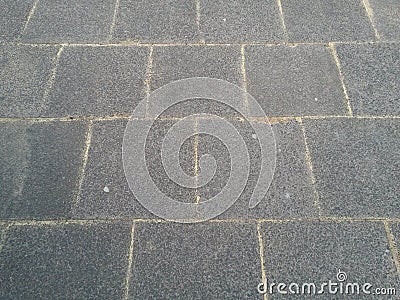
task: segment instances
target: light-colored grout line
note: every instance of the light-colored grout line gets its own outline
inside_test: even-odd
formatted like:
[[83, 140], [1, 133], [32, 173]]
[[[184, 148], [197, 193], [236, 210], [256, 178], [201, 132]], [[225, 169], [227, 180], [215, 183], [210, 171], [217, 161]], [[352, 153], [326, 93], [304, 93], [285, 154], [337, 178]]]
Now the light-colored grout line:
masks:
[[383, 221], [386, 233], [389, 246], [393, 259], [394, 262], [398, 273], [400, 274], [400, 258], [398, 254], [399, 253], [396, 246], [394, 239], [394, 237], [391, 231], [388, 221], [384, 220], [386, 221]]
[[[358, 222], [389, 222], [398, 223], [400, 222], [400, 218], [367, 217], [363, 218], [351, 217], [337, 217], [321, 216], [323, 217], [305, 218], [297, 218], [267, 219], [263, 218], [255, 219], [213, 219], [204, 221], [205, 224], [214, 223], [236, 223], [240, 224], [245, 223], [280, 223], [311, 222], [315, 223], [319, 222], [332, 223], [340, 223], [345, 222], [349, 223]], [[45, 220], [0, 220], [0, 222], [4, 223], [10, 226], [51, 226], [72, 224], [85, 225], [92, 225], [96, 224], [124, 222], [147, 223], [174, 223], [172, 221], [161, 219], [140, 219], [115, 217], [116, 218], [76, 219], [67, 219]], [[189, 221], [197, 221], [195, 220], [186, 220]]]
[[198, 133], [198, 119], [196, 116], [194, 124], [194, 134], [195, 132], [194, 139], [194, 175], [196, 179], [195, 182], [196, 185], [195, 190], [195, 198], [196, 204], [199, 204], [200, 202], [200, 197], [197, 185], [198, 185], [198, 179], [197, 177], [199, 173], [198, 170], [199, 172], [198, 158], [199, 160], [198, 153], [199, 138]]
[[249, 105], [247, 94], [247, 78], [246, 69], [245, 50], [245, 46], [243, 43], [241, 46], [241, 63], [242, 83], [242, 87], [244, 91], [244, 100], [243, 98], [244, 104], [244, 110], [249, 116], [250, 112]]
[[[132, 119], [130, 114], [118, 114], [120, 115], [104, 116], [87, 116], [65, 117], [0, 117], [0, 123], [15, 122], [30, 122], [34, 123], [57, 122], [91, 121], [95, 122], [100, 121], [125, 120]], [[338, 119], [366, 119], [399, 120], [400, 116], [362, 116], [334, 115], [325, 115], [320, 116], [318, 115], [312, 116], [295, 116], [249, 117], [247, 119], [253, 122], [267, 123], [272, 124], [284, 124], [292, 120], [296, 120], [297, 118], [315, 120]], [[183, 117], [172, 117], [169, 116], [165, 117], [160, 117], [159, 120], [164, 121], [179, 121], [183, 119]], [[136, 120], [152, 120], [155, 118], [149, 117], [142, 118], [132, 118]], [[237, 117], [230, 117], [228, 116], [224, 119], [228, 120], [237, 121]], [[198, 119], [206, 119], [211, 118], [208, 116], [199, 116]]]
[[35, 1], [32, 8], [31, 9], [27, 17], [27, 19], [25, 23], [21, 33], [20, 35], [20, 39], [22, 38], [26, 31], [29, 23], [32, 17], [36, 10], [39, 0], [35, 0]]
[[[13, 41], [9, 42], [0, 42], [0, 44], [11, 45], [29, 46], [36, 47], [54, 46], [77, 47], [134, 47], [155, 47], [198, 46], [243, 46], [241, 45], [249, 46], [256, 45], [269, 47], [286, 46], [289, 44], [286, 42], [279, 42], [273, 43], [259, 42], [237, 43], [205, 43], [201, 42], [195, 43], [144, 43], [128, 41], [124, 42], [112, 43], [34, 43], [18, 42]], [[387, 40], [381, 40], [377, 41], [345, 41], [323, 42], [291, 42], [289, 46], [306, 45], [323, 45], [328, 46], [331, 44], [358, 45], [381, 44], [399, 44], [400, 42], [395, 40], [391, 41]]]
[[[265, 268], [264, 251], [264, 247], [261, 229], [261, 223], [259, 222], [257, 222], [257, 232], [259, 249], [259, 256], [260, 258], [262, 283], [265, 284], [266, 282], [266, 272]], [[268, 296], [266, 292], [264, 295], [264, 300], [268, 300]]]
[[362, 0], [363, 5], [369, 18], [371, 25], [374, 31], [375, 36], [377, 40], [380, 40], [380, 35], [375, 25], [374, 13], [372, 8], [370, 5], [369, 0]]
[[130, 280], [132, 272], [133, 259], [134, 239], [135, 226], [135, 222], [133, 222], [132, 225], [130, 241], [130, 244], [128, 256], [128, 265], [126, 274], [125, 283], [124, 300], [128, 300], [129, 292], [129, 288]]
[[72, 205], [71, 209], [73, 213], [75, 212], [80, 202], [81, 198], [81, 193], [82, 185], [84, 180], [86, 168], [88, 160], [89, 153], [92, 137], [93, 125], [93, 121], [89, 121], [86, 135], [84, 152], [83, 155], [82, 165], [78, 178], [77, 190], [76, 201], [72, 203]]
[[349, 116], [353, 116], [352, 108], [350, 102], [349, 96], [344, 81], [344, 76], [341, 67], [337, 52], [336, 48], [334, 43], [329, 43], [329, 46], [337, 68], [342, 86], [343, 91], [345, 96], [347, 108]]
[[284, 35], [284, 38], [286, 42], [287, 44], [289, 39], [288, 34], [286, 24], [285, 22], [283, 9], [282, 5], [281, 0], [276, 0], [277, 5], [279, 10], [279, 14], [283, 31]]
[[61, 45], [57, 52], [57, 53], [54, 59], [55, 60], [47, 82], [45, 88], [40, 106], [40, 111], [43, 110], [46, 104], [47, 100], [52, 88], [55, 81], [56, 76], [59, 63], [64, 47], [65, 46]]
[[[146, 68], [144, 83], [146, 97], [147, 97], [150, 95], [151, 91], [151, 81], [152, 77], [153, 61], [153, 53], [154, 47], [152, 46], [150, 46], [149, 51]], [[148, 97], [146, 101], [146, 110], [145, 115], [147, 118], [148, 114], [149, 104], [148, 99], [149, 101]]]
[[305, 148], [305, 160], [309, 170], [314, 194], [314, 205], [317, 209], [320, 217], [322, 216], [322, 209], [320, 203], [318, 190], [316, 184], [316, 180], [313, 167], [310, 151], [307, 140], [307, 138], [305, 130], [304, 125], [301, 118], [296, 119], [300, 126], [302, 131]]
[[[201, 29], [201, 10], [201, 5], [200, 0], [195, 0], [196, 10], [196, 20], [197, 30], [200, 37], [202, 36]], [[203, 45], [205, 44], [205, 40], [202, 38], [200, 38], [200, 39], [199, 43]]]
[[118, 12], [120, 0], [115, 0], [114, 10], [113, 15], [112, 21], [110, 27], [108, 39], [108, 41], [111, 41], [113, 36], [115, 26], [116, 22], [116, 20]]

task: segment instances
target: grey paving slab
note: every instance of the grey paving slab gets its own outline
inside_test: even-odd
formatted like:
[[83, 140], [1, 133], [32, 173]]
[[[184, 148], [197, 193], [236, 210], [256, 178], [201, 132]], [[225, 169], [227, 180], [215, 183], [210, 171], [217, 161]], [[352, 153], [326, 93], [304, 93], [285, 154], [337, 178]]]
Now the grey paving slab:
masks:
[[375, 38], [373, 29], [364, 6], [361, 1], [353, 0], [349, 1], [345, 0], [334, 1], [326, 0], [311, 1], [303, 0], [281, 0], [287, 30], [289, 37], [289, 41], [296, 42], [302, 42], [355, 41], [374, 40]]
[[46, 116], [101, 116], [128, 113], [132, 112], [135, 107], [144, 97], [144, 83], [148, 50], [144, 47], [67, 47], [62, 54], [58, 68], [55, 82], [46, 105]]
[[200, 30], [206, 41], [215, 42], [278, 42], [284, 39], [282, 24], [280, 19], [278, 5], [273, 1], [255, 1], [249, 2], [220, 0], [216, 1], [206, 0], [200, 2]]
[[[242, 87], [241, 62], [240, 46], [172, 46], [170, 47], [155, 47], [153, 53], [153, 62], [151, 82], [150, 86], [152, 91], [168, 83], [186, 78], [197, 77], [210, 77], [224, 80]], [[178, 104], [165, 112], [164, 116], [175, 116], [180, 117], [202, 112], [209, 113], [213, 111], [228, 114], [226, 106], [220, 105], [214, 101], [202, 99], [191, 99], [189, 102]], [[150, 111], [152, 106], [157, 104], [157, 103], [149, 102]]]
[[196, 22], [196, 2], [181, 0], [176, 1], [170, 0], [161, 2], [156, 0], [145, 1], [121, 0], [119, 5], [118, 14], [116, 20], [115, 28], [113, 35], [114, 40], [123, 41], [156, 42], [161, 43], [184, 42], [192, 42], [198, 40], [198, 30]]
[[400, 115], [400, 86], [398, 78], [400, 78], [400, 46], [397, 44], [383, 43], [381, 44], [351, 45], [337, 45], [337, 51], [340, 61], [345, 83], [353, 110], [353, 113], [357, 115]]
[[393, 40], [400, 41], [400, 3], [395, 0], [369, 0], [370, 6], [373, 12], [375, 26], [382, 40]]
[[103, 0], [99, 1], [91, 0], [83, 2], [78, 0], [40, 0], [37, 5], [35, 11], [30, 20], [22, 39], [23, 41], [32, 42], [50, 43], [54, 42], [58, 43], [67, 42], [104, 42], [108, 39], [113, 18], [115, 4], [115, 0]]
[[335, 62], [329, 49], [321, 45], [299, 45], [295, 47], [281, 46], [276, 47], [250, 46], [245, 48], [247, 84], [247, 90], [260, 104], [268, 116], [319, 115], [345, 115], [347, 111], [342, 87]]
[[307, 298], [330, 299], [335, 299], [347, 297], [355, 297], [359, 299], [369, 299], [377, 296], [363, 294], [355, 295], [340, 294], [339, 286], [336, 286], [337, 294], [329, 293], [329, 287], [325, 286], [322, 295], [315, 295], [305, 294], [301, 295], [289, 294], [288, 284], [297, 283], [301, 287], [303, 283], [314, 283], [320, 292], [321, 284], [330, 282], [339, 284], [337, 277], [339, 270], [347, 275], [347, 280], [343, 282], [343, 291], [346, 291], [346, 283], [357, 283], [361, 286], [366, 283], [371, 283], [371, 292], [378, 288], [398, 287], [399, 281], [389, 248], [383, 223], [374, 222], [334, 223], [323, 222], [313, 223], [294, 222], [277, 224], [267, 223], [263, 225], [263, 234], [265, 267], [268, 286], [273, 283], [285, 283], [288, 294], [282, 295], [277, 292], [277, 286], [273, 287], [274, 293], [267, 295], [272, 299], [301, 299]]
[[0, 135], [2, 142], [0, 148], [0, 155], [2, 159], [0, 163], [0, 196], [2, 200], [0, 204], [0, 218], [34, 218], [45, 219], [64, 218], [70, 215], [71, 202], [75, 199], [78, 174], [82, 161], [86, 128], [86, 124], [82, 122], [51, 122], [39, 123], [17, 122], [0, 123]]
[[33, 6], [34, 1], [16, 0], [18, 1], [0, 0], [0, 6], [2, 9], [0, 13], [0, 41], [12, 41], [17, 40], [22, 32], [27, 19], [28, 15], [30, 11]]
[[124, 285], [128, 261], [128, 255], [130, 240], [131, 224], [117, 223], [113, 224], [81, 225], [75, 224], [47, 226], [23, 226], [13, 227], [8, 230], [6, 241], [0, 254], [1, 271], [0, 275], [2, 286], [0, 293], [2, 299], [122, 299], [124, 294]]
[[256, 288], [261, 276], [261, 272], [256, 229], [255, 224], [246, 224], [222, 223], [220, 224], [138, 224], [135, 228], [135, 250], [133, 254], [134, 263], [131, 277], [129, 299], [147, 298], [158, 299], [219, 299], [224, 298], [259, 299]]
[[400, 213], [399, 204], [399, 183], [398, 185], [400, 155], [398, 150], [400, 122], [394, 119], [333, 119], [331, 120], [306, 120], [305, 126], [309, 146], [322, 208], [327, 215], [331, 215], [355, 217], [399, 217]]
[[[250, 123], [234, 122], [233, 124], [246, 142], [250, 159], [250, 172], [245, 189], [241, 195], [232, 195], [232, 197], [238, 198], [231, 208], [222, 214], [219, 218], [237, 218], [241, 219], [256, 218], [284, 218], [317, 217], [318, 213], [314, 203], [314, 197], [309, 170], [305, 161], [305, 146], [301, 129], [295, 121], [291, 121], [285, 124], [272, 124], [273, 131], [275, 136], [277, 156], [275, 173], [268, 191], [263, 200], [253, 209], [249, 209], [249, 200], [255, 187], [259, 177], [261, 162], [261, 149], [258, 140], [253, 138], [254, 132]], [[208, 184], [198, 189], [199, 201], [205, 201], [219, 194], [228, 181], [231, 169], [229, 151], [219, 140], [208, 135], [200, 135], [198, 143], [198, 157], [209, 153], [216, 159], [218, 168], [216, 174]]]
[[[146, 210], [137, 200], [129, 188], [124, 172], [122, 158], [122, 146], [123, 136], [127, 121], [122, 120], [94, 122], [91, 144], [80, 196], [80, 202], [74, 214], [78, 217], [135, 217], [139, 218], [156, 217]], [[165, 172], [161, 159], [160, 149], [163, 138], [174, 122], [170, 121], [156, 121], [153, 128], [148, 136], [148, 143], [146, 152], [149, 173], [159, 190], [178, 201], [194, 203], [195, 199], [194, 190], [182, 187], [174, 183]], [[193, 138], [186, 142], [180, 150], [181, 166], [185, 172], [193, 175], [194, 161]], [[152, 188], [149, 186], [143, 186], [143, 189]], [[136, 121], [140, 122], [151, 122], [149, 121]]]
[[0, 45], [0, 117], [36, 117], [40, 115], [42, 111], [43, 96], [50, 73], [53, 66], [53, 61], [59, 48], [51, 46], [39, 47], [8, 45]]

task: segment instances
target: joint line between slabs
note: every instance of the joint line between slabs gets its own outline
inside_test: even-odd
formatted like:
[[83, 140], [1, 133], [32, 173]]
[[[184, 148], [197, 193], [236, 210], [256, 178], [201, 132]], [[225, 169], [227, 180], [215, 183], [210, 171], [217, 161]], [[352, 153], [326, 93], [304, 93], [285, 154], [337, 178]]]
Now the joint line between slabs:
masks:
[[28, 15], [25, 23], [19, 38], [22, 39], [22, 38], [26, 31], [29, 23], [36, 10], [36, 8], [39, 2], [39, 0], [35, 0], [35, 1], [32, 8], [31, 9]]
[[283, 9], [282, 5], [281, 0], [276, 0], [277, 5], [279, 10], [279, 14], [283, 31], [284, 35], [284, 38], [287, 43], [289, 39], [286, 25], [284, 17]]
[[64, 45], [61, 45], [57, 52], [57, 53], [54, 59], [54, 63], [53, 67], [50, 72], [49, 78], [48, 79], [43, 93], [42, 100], [40, 107], [40, 111], [42, 111], [45, 107], [50, 93], [55, 81], [57, 75], [57, 71], [62, 53], [64, 49]]
[[372, 27], [374, 31], [375, 36], [377, 40], [380, 40], [380, 35], [375, 25], [374, 13], [372, 8], [370, 5], [369, 0], [362, 0], [362, 3], [366, 11], [368, 17], [370, 21]]
[[201, 16], [201, 5], [200, 0], [195, 0], [196, 12], [196, 20], [197, 30], [200, 37], [199, 43], [201, 44], [205, 44], [205, 40], [202, 38], [202, 34], [200, 26]]
[[117, 15], [118, 13], [120, 0], [115, 0], [114, 10], [113, 15], [112, 22], [110, 28], [108, 39], [108, 41], [111, 41], [113, 36], [115, 26], [116, 22]]
[[82, 161], [82, 165], [81, 169], [79, 173], [78, 179], [77, 192], [76, 201], [72, 203], [72, 207], [71, 209], [73, 214], [75, 212], [81, 200], [81, 195], [82, 185], [84, 180], [86, 168], [88, 160], [89, 153], [92, 137], [93, 125], [93, 121], [89, 121], [86, 136], [85, 142], [85, 146]]
[[340, 79], [342, 86], [343, 91], [345, 96], [347, 108], [349, 116], [353, 116], [353, 113], [349, 97], [346, 86], [345, 87], [344, 77], [339, 59], [337, 52], [336, 47], [334, 43], [329, 43], [329, 47], [331, 50], [332, 55], [336, 64]]
[[[257, 224], [257, 232], [259, 251], [259, 255], [261, 267], [261, 271], [262, 283], [265, 283], [266, 279], [265, 263], [264, 256], [264, 247], [262, 235], [261, 230], [261, 222], [258, 221]], [[264, 300], [268, 300], [268, 296], [267, 293], [265, 293], [263, 298]]]
[[135, 222], [133, 222], [132, 225], [131, 234], [129, 251], [128, 256], [128, 263], [126, 275], [125, 279], [125, 283], [124, 300], [128, 300], [129, 292], [129, 285], [132, 272], [133, 259], [134, 239], [135, 226]]
[[246, 68], [245, 63], [246, 65], [245, 54], [245, 46], [243, 43], [241, 46], [241, 63], [242, 83], [242, 87], [244, 91], [244, 95], [243, 99], [244, 109], [247, 114], [250, 115], [248, 98], [247, 95], [247, 77]]
[[398, 250], [397, 249], [394, 240], [394, 238], [387, 220], [383, 221], [386, 233], [389, 246], [393, 259], [395, 265], [397, 270], [397, 273], [400, 274], [400, 258], [398, 254]]
[[149, 51], [147, 62], [147, 64], [145, 74], [144, 84], [146, 97], [147, 97], [146, 102], [146, 108], [145, 115], [148, 116], [148, 112], [149, 106], [148, 98], [150, 94], [151, 90], [152, 71], [153, 65], [153, 55], [154, 47], [152, 46], [150, 46]]
[[195, 180], [195, 198], [196, 204], [199, 204], [200, 202], [200, 196], [198, 190], [198, 172], [199, 168], [198, 163], [198, 146], [199, 142], [198, 129], [198, 119], [196, 116], [194, 124], [194, 134], [195, 132], [194, 139], [194, 174], [196, 179]]
[[296, 118], [297, 121], [301, 128], [302, 134], [303, 134], [303, 138], [305, 149], [305, 160], [309, 170], [313, 189], [314, 195], [314, 206], [317, 208], [319, 217], [323, 216], [322, 215], [322, 210], [319, 199], [319, 193], [316, 184], [316, 178], [315, 178], [313, 166], [310, 151], [308, 144], [307, 139], [305, 128], [301, 118]]

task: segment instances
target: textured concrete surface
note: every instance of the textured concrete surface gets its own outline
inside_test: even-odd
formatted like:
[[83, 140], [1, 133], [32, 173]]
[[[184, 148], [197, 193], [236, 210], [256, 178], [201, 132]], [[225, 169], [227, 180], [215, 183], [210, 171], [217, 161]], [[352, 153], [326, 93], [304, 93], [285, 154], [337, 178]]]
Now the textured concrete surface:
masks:
[[[346, 283], [371, 283], [374, 295], [352, 295], [354, 299], [399, 299], [400, 291], [400, 155], [400, 47], [399, 3], [395, 0], [337, 0], [210, 1], [56, 0], [0, 0], [0, 299], [192, 299], [347, 299], [343, 294], [303, 295], [285, 295], [274, 292], [263, 295], [256, 290], [260, 283], [299, 283], [336, 281], [339, 270], [347, 275]], [[180, 168], [190, 176], [202, 174], [201, 156], [210, 153], [216, 160], [216, 173], [205, 186], [183, 187], [169, 178], [163, 166], [160, 153], [164, 137], [174, 124], [193, 114], [215, 114], [233, 125], [245, 142], [250, 160], [250, 170], [243, 192], [229, 209], [215, 218], [199, 224], [176, 224], [153, 214], [143, 207], [130, 190], [123, 171], [122, 144], [125, 127], [133, 110], [142, 100], [146, 101], [141, 116], [132, 121], [133, 127], [143, 124], [153, 124], [146, 139], [146, 164], [153, 182], [161, 192], [185, 204], [198, 205], [218, 194], [226, 184], [231, 173], [231, 154], [220, 140], [199, 132], [199, 127], [212, 122], [210, 117], [202, 116], [192, 120], [193, 130], [183, 143], [179, 150]], [[247, 120], [234, 108], [205, 97], [188, 100], [165, 110], [154, 123], [152, 113], [159, 104], [144, 98], [151, 92], [170, 82], [188, 77], [211, 77], [226, 80], [249, 92], [265, 111], [268, 119], [255, 112], [251, 99], [244, 94], [236, 100], [240, 108], [252, 117]], [[271, 126], [276, 142], [276, 169], [270, 188], [257, 207], [249, 208], [249, 201], [260, 172], [261, 155], [260, 138], [251, 126]], [[152, 192], [152, 185], [132, 183], [146, 193]], [[392, 294], [378, 297], [378, 288]]]

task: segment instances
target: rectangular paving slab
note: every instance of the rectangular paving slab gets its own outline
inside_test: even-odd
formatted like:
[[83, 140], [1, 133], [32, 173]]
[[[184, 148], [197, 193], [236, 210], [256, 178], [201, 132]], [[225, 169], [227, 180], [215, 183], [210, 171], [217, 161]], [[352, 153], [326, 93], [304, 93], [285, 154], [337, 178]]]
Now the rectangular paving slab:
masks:
[[266, 115], [271, 116], [316, 115], [347, 115], [347, 110], [343, 91], [335, 62], [329, 48], [321, 45], [299, 45], [295, 47], [281, 46], [269, 47], [261, 46], [249, 46], [245, 48], [245, 58], [247, 85], [247, 90], [259, 103], [264, 110]]
[[200, 25], [200, 30], [206, 42], [226, 42], [230, 43], [253, 42], [278, 42], [284, 39], [282, 24], [279, 13], [278, 4], [274, 1], [250, 1], [252, 2], [234, 0], [236, 1], [219, 0], [217, 1], [205, 0], [199, 2], [200, 9], [199, 13]]
[[144, 47], [66, 47], [61, 56], [54, 84], [46, 104], [45, 116], [100, 116], [130, 113], [144, 96], [144, 83], [148, 49]]
[[400, 45], [393, 43], [382, 43], [380, 44], [346, 45], [337, 45], [337, 52], [344, 77], [344, 81], [346, 86], [354, 114], [359, 115], [376, 115], [380, 116], [385, 115], [400, 115], [400, 85], [399, 81], [400, 75]]
[[[90, 148], [83, 181], [80, 193], [80, 201], [73, 215], [79, 217], [135, 217], [139, 218], [158, 217], [153, 215], [140, 204], [129, 188], [125, 175], [122, 158], [122, 145], [124, 132], [127, 122], [126, 120], [114, 120], [112, 121], [102, 121], [94, 123]], [[148, 171], [157, 189], [177, 201], [194, 203], [195, 199], [194, 190], [178, 186], [166, 174], [161, 161], [160, 146], [166, 133], [174, 122], [170, 121], [157, 121], [148, 136], [148, 143], [146, 152]], [[181, 165], [186, 172], [193, 175], [194, 155], [193, 138], [186, 142], [180, 151]], [[126, 152], [133, 157], [139, 154], [127, 148]], [[149, 184], [138, 188], [145, 189], [153, 189]], [[138, 120], [137, 122], [152, 122], [147, 120]]]
[[198, 29], [196, 23], [196, 6], [195, 1], [177, 0], [170, 0], [161, 2], [156, 0], [145, 1], [125, 0], [120, 0], [116, 22], [113, 34], [113, 39], [119, 41], [133, 41], [162, 43], [185, 42], [189, 42], [198, 40]]
[[[337, 293], [329, 293], [329, 288], [326, 284], [320, 299], [336, 299], [346, 297], [357, 297], [357, 299], [368, 299], [374, 296], [361, 293], [350, 296], [340, 292], [339, 282], [338, 278], [345, 278], [343, 282], [343, 291], [346, 291], [346, 283], [358, 283], [360, 287], [367, 282], [371, 284], [370, 292], [374, 292], [376, 288], [398, 288], [399, 280], [388, 244], [384, 227], [382, 223], [374, 222], [318, 222], [314, 223], [304, 222], [290, 222], [288, 223], [265, 223], [262, 227], [262, 234], [264, 245], [264, 266], [269, 288], [272, 283], [277, 284], [273, 287], [272, 299], [303, 299], [307, 296], [315, 298], [315, 291], [312, 297], [309, 292], [297, 295], [289, 292], [289, 284], [294, 283], [300, 285], [300, 291], [304, 283], [314, 283], [317, 291], [321, 291], [321, 285], [324, 283], [328, 284], [329, 280], [337, 285], [330, 288]], [[278, 293], [277, 288], [278, 283], [285, 284], [286, 295]], [[292, 290], [296, 291], [295, 286], [292, 286]]]
[[400, 3], [396, 0], [368, 0], [373, 13], [373, 17], [375, 26], [382, 40], [400, 41]]
[[87, 42], [91, 43], [104, 42], [108, 39], [113, 18], [115, 4], [115, 0], [91, 0], [83, 2], [79, 0], [40, 0], [37, 4], [36, 8], [28, 24], [22, 40], [28, 42], [54, 43], [76, 42]]
[[[153, 91], [171, 82], [187, 78], [196, 77], [207, 77], [225, 80], [235, 85], [242, 86], [241, 60], [240, 46], [169, 46], [167, 47], [154, 47], [152, 59], [152, 67], [150, 85], [150, 90]], [[199, 99], [191, 99], [189, 102], [180, 104], [170, 108], [163, 116], [181, 117], [197, 113], [209, 113], [213, 111], [220, 114], [227, 115], [232, 115], [232, 113], [214, 101], [206, 101]], [[151, 101], [149, 104], [150, 112], [152, 109], [152, 105], [158, 106], [160, 104]]]
[[99, 224], [75, 224], [35, 226], [18, 226], [9, 228], [3, 248], [0, 254], [0, 261], [1, 269], [0, 276], [2, 284], [0, 295], [1, 299], [123, 299], [131, 232], [131, 224], [127, 223]]
[[400, 217], [399, 200], [400, 187], [398, 183], [398, 175], [400, 167], [399, 138], [400, 122], [396, 119], [339, 119], [305, 120], [305, 127], [320, 200], [323, 212], [327, 215], [354, 217]]
[[[276, 166], [271, 184], [261, 202], [255, 208], [249, 209], [249, 201], [259, 178], [261, 162], [262, 159], [272, 158], [274, 152], [267, 151], [265, 157], [261, 157], [261, 147], [268, 150], [265, 145], [260, 145], [258, 140], [254, 139], [255, 133], [251, 128], [252, 123], [248, 124], [240, 123], [233, 123], [248, 145], [248, 152], [250, 159], [250, 172], [242, 194], [231, 195], [232, 200], [237, 199], [230, 209], [223, 213], [219, 218], [223, 219], [236, 218], [242, 219], [255, 218], [287, 218], [314, 217], [318, 216], [317, 208], [314, 204], [315, 200], [310, 173], [305, 160], [305, 146], [301, 129], [295, 121], [290, 121], [285, 124], [274, 124], [272, 127], [276, 143]], [[198, 157], [207, 154], [214, 156], [218, 166], [216, 174], [211, 182], [197, 190], [201, 201], [205, 201], [219, 194], [225, 186], [230, 175], [231, 165], [231, 158], [227, 152], [227, 148], [210, 137], [205, 135], [199, 137], [198, 146]], [[262, 185], [268, 185], [268, 182], [261, 182]]]
[[168, 224], [140, 223], [135, 226], [132, 274], [130, 284], [129, 299], [151, 298], [156, 299], [211, 299], [222, 298], [261, 299], [256, 289], [261, 277], [261, 271], [256, 228], [255, 224], [237, 224], [233, 223], [205, 224]]
[[0, 117], [39, 117], [43, 111], [43, 98], [52, 69], [54, 67], [55, 59], [58, 47], [54, 46], [47, 46], [39, 47], [15, 45], [0, 45]]
[[373, 28], [368, 17], [367, 12], [361, 1], [350, 0], [339, 0], [335, 1], [327, 0], [319, 0], [315, 1], [303, 0], [281, 0], [284, 17], [287, 30], [290, 42], [311, 42], [344, 41], [362, 41], [375, 39]]
[[28, 219], [32, 218], [51, 219], [70, 216], [70, 207], [76, 196], [79, 171], [81, 167], [86, 129], [86, 124], [82, 122], [45, 122], [41, 123], [19, 122], [0, 123], [0, 135], [2, 142], [0, 146], [0, 155], [2, 159], [0, 165], [0, 211], [1, 218], [19, 218]]
[[33, 0], [28, 1], [26, 0], [17, 0], [13, 1], [7, 0], [1, 0], [0, 3], [1, 10], [0, 15], [0, 41], [11, 41], [18, 40], [23, 30], [27, 20], [27, 17], [32, 8], [35, 1]]

